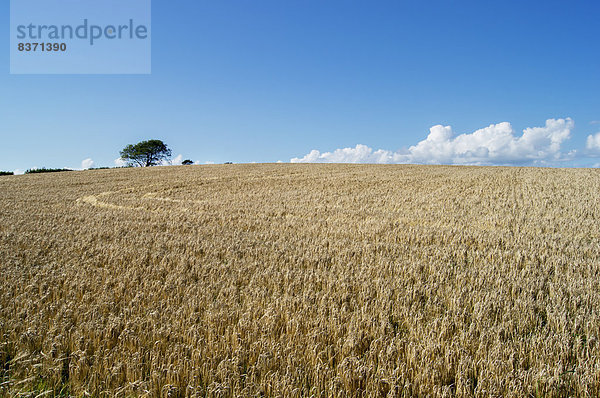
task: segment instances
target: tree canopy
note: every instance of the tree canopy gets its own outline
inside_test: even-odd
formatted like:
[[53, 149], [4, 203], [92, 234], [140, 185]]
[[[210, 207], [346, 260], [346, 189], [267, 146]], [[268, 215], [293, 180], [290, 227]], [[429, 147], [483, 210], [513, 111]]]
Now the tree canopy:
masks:
[[133, 145], [131, 144], [126, 146], [120, 153], [121, 158], [126, 161], [131, 166], [138, 166], [143, 167], [154, 166], [160, 163], [161, 161], [169, 159], [171, 155], [171, 151], [163, 141], [154, 139], [152, 140], [143, 141]]

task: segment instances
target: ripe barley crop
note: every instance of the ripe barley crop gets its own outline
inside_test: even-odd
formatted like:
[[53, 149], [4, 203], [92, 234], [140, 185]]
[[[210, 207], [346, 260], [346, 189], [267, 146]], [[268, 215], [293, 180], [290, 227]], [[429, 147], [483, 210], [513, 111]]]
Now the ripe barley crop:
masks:
[[588, 169], [560, 169], [348, 165], [228, 165], [109, 170], [3, 177], [0, 187], [0, 395], [149, 396], [382, 397], [411, 396], [600, 396], [600, 172]]

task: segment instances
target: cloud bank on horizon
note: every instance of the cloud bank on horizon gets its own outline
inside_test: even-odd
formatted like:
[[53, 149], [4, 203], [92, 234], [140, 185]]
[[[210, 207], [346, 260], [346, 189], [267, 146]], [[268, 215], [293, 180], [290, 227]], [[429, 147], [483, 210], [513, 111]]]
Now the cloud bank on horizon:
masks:
[[[321, 152], [315, 149], [303, 157], [290, 159], [292, 163], [366, 163], [389, 164], [439, 164], [462, 165], [545, 165], [554, 164], [573, 159], [576, 151], [562, 152], [562, 145], [570, 136], [574, 123], [571, 118], [547, 119], [544, 127], [528, 127], [518, 136], [510, 123], [506, 122], [491, 125], [471, 133], [455, 135], [450, 126], [437, 125], [430, 128], [429, 136], [423, 140], [405, 150], [393, 151], [382, 149], [375, 150], [365, 145], [359, 144], [352, 148], [342, 148], [329, 152]], [[588, 137], [588, 150], [595, 148], [600, 152], [600, 132], [596, 136]]]

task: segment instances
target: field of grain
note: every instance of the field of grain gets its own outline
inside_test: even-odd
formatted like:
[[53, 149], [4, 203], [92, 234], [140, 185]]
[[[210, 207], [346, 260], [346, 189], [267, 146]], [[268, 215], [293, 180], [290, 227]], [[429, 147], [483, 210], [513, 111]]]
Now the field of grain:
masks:
[[196, 166], [106, 170], [0, 177], [0, 395], [9, 396], [237, 396], [291, 397], [414, 396], [600, 396], [600, 170], [560, 169], [351, 165], [284, 165]]

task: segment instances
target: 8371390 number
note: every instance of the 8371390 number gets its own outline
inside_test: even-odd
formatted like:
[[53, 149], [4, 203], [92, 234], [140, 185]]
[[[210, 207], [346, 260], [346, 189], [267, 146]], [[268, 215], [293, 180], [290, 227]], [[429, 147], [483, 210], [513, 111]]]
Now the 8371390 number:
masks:
[[42, 52], [64, 52], [68, 49], [66, 43], [18, 43], [18, 51], [33, 52], [39, 51]]

